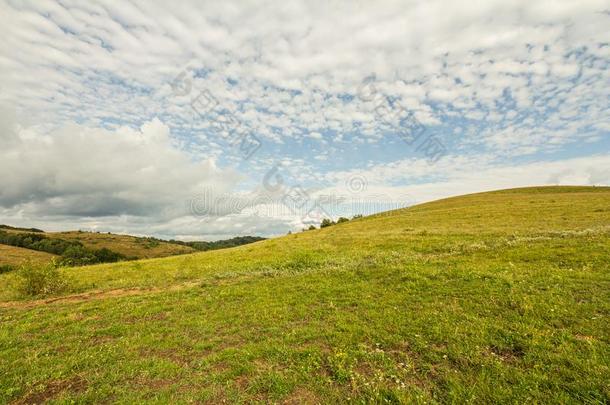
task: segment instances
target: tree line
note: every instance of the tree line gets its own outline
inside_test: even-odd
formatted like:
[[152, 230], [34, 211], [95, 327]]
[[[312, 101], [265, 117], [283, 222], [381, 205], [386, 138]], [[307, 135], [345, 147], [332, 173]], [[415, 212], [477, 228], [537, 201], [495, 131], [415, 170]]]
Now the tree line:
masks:
[[238, 236], [230, 239], [207, 242], [208, 241], [195, 241], [187, 242], [175, 240], [169, 240], [170, 244], [171, 243], [187, 246], [199, 251], [203, 251], [220, 249], [234, 247], [259, 241], [265, 240], [266, 238], [254, 236]]
[[[345, 217], [339, 217], [337, 221], [334, 221], [328, 218], [325, 218], [321, 221], [320, 225], [320, 229], [338, 224], [350, 221], [351, 220]], [[317, 229], [315, 225], [310, 225], [309, 228], [303, 228], [303, 231], [313, 230]], [[363, 215], [359, 214], [352, 216], [352, 220], [358, 219], [363, 217]]]

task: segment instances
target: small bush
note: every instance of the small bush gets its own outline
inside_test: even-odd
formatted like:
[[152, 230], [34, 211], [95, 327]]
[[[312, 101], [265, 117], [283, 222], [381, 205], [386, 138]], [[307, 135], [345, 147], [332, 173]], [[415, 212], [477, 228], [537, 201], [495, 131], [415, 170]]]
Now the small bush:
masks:
[[0, 274], [7, 273], [11, 271], [15, 270], [15, 267], [11, 265], [7, 264], [2, 264], [4, 265], [0, 265]]
[[323, 228], [334, 225], [335, 224], [334, 221], [331, 220], [327, 218], [324, 218], [321, 223], [320, 226], [320, 228]]
[[17, 272], [18, 278], [18, 292], [26, 296], [42, 296], [56, 294], [67, 290], [68, 284], [64, 277], [60, 273], [54, 261], [46, 264], [40, 264], [26, 263], [22, 265]]
[[288, 260], [282, 263], [279, 267], [283, 270], [288, 270], [298, 272], [319, 267], [322, 263], [321, 257], [317, 256], [311, 252], [297, 252], [291, 256]]

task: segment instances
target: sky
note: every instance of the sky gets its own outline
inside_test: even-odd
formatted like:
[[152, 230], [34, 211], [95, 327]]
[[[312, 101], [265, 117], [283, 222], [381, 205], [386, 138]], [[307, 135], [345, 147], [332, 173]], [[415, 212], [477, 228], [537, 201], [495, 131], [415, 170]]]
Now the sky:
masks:
[[321, 218], [372, 214], [459, 194], [514, 187], [540, 185], [610, 185], [610, 4], [607, 0], [557, 1], [324, 1], [0, 1], [0, 223], [54, 230], [89, 230], [192, 240], [215, 240], [240, 235], [276, 236], [321, 222]]

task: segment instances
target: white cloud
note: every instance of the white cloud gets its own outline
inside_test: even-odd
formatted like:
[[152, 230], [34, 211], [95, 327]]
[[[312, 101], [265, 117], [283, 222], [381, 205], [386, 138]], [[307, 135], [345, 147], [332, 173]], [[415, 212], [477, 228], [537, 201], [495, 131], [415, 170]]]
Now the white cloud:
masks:
[[[564, 54], [583, 48], [586, 55], [600, 54], [600, 44], [608, 42], [606, 5], [604, 1], [590, 0], [576, 4], [568, 1], [545, 3], [526, 1], [509, 2], [492, 1], [467, 5], [444, 1], [367, 3], [315, 2], [268, 3], [264, 6], [254, 2], [190, 3], [169, 7], [164, 3], [152, 2], [81, 4], [44, 2], [2, 3], [2, 25], [4, 43], [0, 68], [4, 97], [24, 111], [32, 111], [69, 121], [78, 119], [99, 123], [111, 117], [136, 126], [156, 115], [173, 114], [170, 126], [194, 119], [187, 103], [169, 97], [169, 82], [188, 61], [209, 73], [194, 83], [212, 91], [228, 109], [238, 110], [241, 103], [252, 103], [257, 109], [248, 109], [239, 115], [249, 126], [274, 140], [270, 127], [282, 128], [280, 136], [293, 137], [291, 128], [354, 130], [354, 122], [374, 122], [375, 133], [383, 129], [356, 99], [346, 104], [335, 96], [354, 93], [362, 78], [376, 71], [383, 93], [400, 95], [417, 112], [428, 102], [439, 101], [461, 107], [463, 116], [473, 116], [477, 104], [491, 110], [507, 88], [516, 96], [521, 109], [531, 106], [531, 98], [542, 95], [545, 82], [566, 83], [586, 64], [584, 58], [565, 60]], [[598, 93], [596, 99], [609, 95], [600, 79], [586, 84], [587, 89]], [[290, 96], [283, 89], [300, 90], [303, 94]], [[528, 83], [527, 75], [533, 73], [541, 77]], [[435, 111], [437, 120], [447, 110]], [[587, 116], [588, 122], [603, 117]], [[230, 86], [226, 80], [231, 78], [237, 81]]]
[[[351, 199], [358, 199], [370, 201], [397, 201], [402, 200], [411, 203], [421, 203], [447, 197], [471, 193], [509, 188], [546, 185], [581, 185], [602, 186], [610, 184], [610, 153], [583, 158], [577, 158], [552, 161], [542, 161], [523, 164], [501, 164], [493, 163], [488, 156], [458, 157], [445, 158], [433, 167], [422, 159], [412, 159], [383, 164], [347, 172], [329, 173], [328, 178], [335, 185], [320, 190], [315, 194], [341, 196]], [[357, 194], [349, 186], [350, 179], [357, 179], [365, 185]]]
[[[94, 219], [108, 223], [128, 218], [134, 222], [161, 223], [189, 216], [189, 201], [204, 189], [213, 188], [219, 192], [226, 192], [232, 189], [242, 177], [234, 171], [217, 168], [213, 160], [193, 161], [191, 156], [172, 145], [168, 126], [156, 119], [143, 125], [139, 130], [124, 128], [112, 131], [73, 125], [47, 134], [40, 134], [36, 128], [23, 128], [9, 124], [4, 113], [0, 155], [0, 172], [5, 173], [0, 180], [0, 213], [9, 221], [11, 215], [17, 215], [22, 219], [36, 222], [56, 220], [72, 222]], [[201, 232], [213, 233], [213, 229], [207, 229]]]
[[[23, 127], [15, 131], [2, 122], [0, 168], [15, 176], [3, 176], [0, 203], [4, 219], [59, 221], [74, 226], [85, 215], [97, 218], [106, 213], [105, 227], [124, 220], [124, 227], [159, 233], [197, 235], [200, 218], [193, 227], [181, 204], [204, 185], [212, 185], [221, 192], [243, 191], [235, 173], [222, 167], [237, 166], [252, 185], [267, 166], [285, 157], [295, 169], [294, 180], [302, 184], [320, 181], [317, 190], [356, 170], [369, 154], [358, 154], [366, 144], [375, 163], [367, 175], [372, 187], [387, 187], [389, 182], [411, 181], [438, 188], [450, 169], [465, 175], [464, 179], [453, 178], [447, 189], [459, 189], [459, 181], [485, 188], [488, 184], [469, 177], [465, 173], [486, 177], [484, 169], [517, 167], [514, 158], [526, 156], [528, 162], [549, 160], [552, 153], [562, 152], [566, 163], [572, 147], [595, 142], [608, 149], [610, 36], [607, 0], [454, 2], [449, 0], [364, 2], [280, 1], [167, 2], [137, 0], [124, 2], [22, 1], [0, 0], [0, 100], [16, 109]], [[397, 160], [392, 151], [373, 152], [395, 131], [398, 117], [379, 116], [379, 103], [389, 100], [402, 106], [426, 126], [446, 132], [453, 154], [432, 167], [416, 157]], [[247, 163], [236, 156], [212, 128], [214, 114], [199, 116], [190, 103], [204, 88], [218, 100], [219, 108], [231, 112], [241, 128], [264, 140], [264, 149]], [[207, 234], [245, 230], [254, 219], [214, 220], [205, 225]], [[192, 92], [182, 96], [173, 94], [170, 84], [187, 66]], [[363, 79], [374, 73], [377, 98], [368, 102], [357, 94]], [[265, 232], [275, 232], [295, 221], [284, 217], [264, 225]], [[564, 178], [585, 183], [590, 180], [584, 168]], [[307, 137], [324, 146], [324, 150], [302, 150]], [[514, 169], [527, 180], [547, 181]]]

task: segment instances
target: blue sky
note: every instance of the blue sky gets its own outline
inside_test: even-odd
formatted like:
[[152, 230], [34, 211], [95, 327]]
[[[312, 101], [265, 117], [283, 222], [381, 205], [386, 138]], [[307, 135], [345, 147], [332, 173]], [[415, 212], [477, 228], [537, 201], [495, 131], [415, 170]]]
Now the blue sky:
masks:
[[76, 228], [188, 239], [214, 239], [247, 234], [270, 236], [298, 230], [327, 216], [366, 214], [465, 193], [511, 187], [548, 184], [610, 185], [610, 5], [604, 1], [511, 1], [460, 2], [432, 1], [231, 2], [144, 2], [0, 1], [0, 115], [0, 171], [0, 222], [55, 230]]

